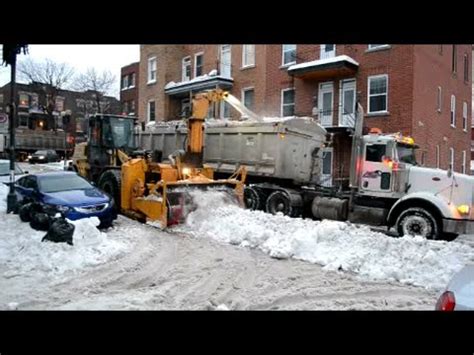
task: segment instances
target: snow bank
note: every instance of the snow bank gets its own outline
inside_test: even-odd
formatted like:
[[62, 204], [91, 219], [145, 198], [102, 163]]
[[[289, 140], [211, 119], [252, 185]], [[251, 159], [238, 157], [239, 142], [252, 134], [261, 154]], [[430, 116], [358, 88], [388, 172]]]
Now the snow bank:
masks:
[[270, 215], [260, 211], [249, 211], [229, 204], [225, 194], [220, 192], [206, 193], [194, 191], [194, 199], [198, 205], [198, 209], [190, 214], [185, 225], [177, 228], [196, 237], [202, 236], [243, 247], [257, 248], [275, 258], [293, 258], [323, 265], [326, 270], [341, 270], [353, 272], [371, 280], [392, 281], [424, 287], [428, 289], [443, 289], [452, 276], [466, 264], [474, 261], [474, 249], [464, 244], [453, 242], [431, 241], [418, 237], [395, 238], [371, 231], [367, 226], [358, 226], [347, 223], [326, 220], [316, 221], [298, 218], [292, 218], [281, 215]]
[[0, 183], [0, 213], [5, 213], [7, 209], [7, 203], [6, 199], [9, 191], [9, 187], [6, 185], [2, 183]]
[[108, 238], [106, 234], [96, 229], [100, 221], [95, 217], [71, 222], [76, 226], [73, 237], [73, 247], [64, 243], [41, 242], [46, 232], [33, 230], [28, 223], [22, 223], [17, 215], [9, 214], [2, 217], [0, 224], [1, 231], [0, 238], [0, 262], [9, 270], [3, 275], [10, 278], [15, 275], [36, 272], [45, 272], [51, 275], [80, 270], [86, 267], [103, 263], [116, 256], [121, 255], [130, 247], [126, 243]]

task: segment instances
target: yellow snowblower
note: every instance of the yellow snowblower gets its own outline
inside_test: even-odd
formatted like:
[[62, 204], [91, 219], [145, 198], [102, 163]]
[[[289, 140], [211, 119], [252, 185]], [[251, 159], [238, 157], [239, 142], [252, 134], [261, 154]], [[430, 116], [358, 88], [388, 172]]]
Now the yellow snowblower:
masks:
[[195, 209], [196, 203], [192, 198], [193, 190], [215, 190], [227, 192], [231, 199], [244, 206], [243, 197], [246, 169], [242, 165], [230, 178], [215, 180], [213, 169], [203, 164], [204, 122], [208, 114], [210, 104], [229, 99], [229, 93], [216, 89], [196, 94], [192, 101], [192, 115], [187, 120], [187, 142], [185, 152], [180, 152], [171, 158], [171, 163], [162, 163], [155, 157], [142, 151], [137, 151], [134, 146], [132, 118], [108, 115], [97, 115], [89, 119], [89, 143], [76, 147], [73, 163], [78, 173], [93, 181], [103, 190], [113, 196], [122, 213], [136, 219], [159, 224], [162, 228], [183, 222], [189, 212]]

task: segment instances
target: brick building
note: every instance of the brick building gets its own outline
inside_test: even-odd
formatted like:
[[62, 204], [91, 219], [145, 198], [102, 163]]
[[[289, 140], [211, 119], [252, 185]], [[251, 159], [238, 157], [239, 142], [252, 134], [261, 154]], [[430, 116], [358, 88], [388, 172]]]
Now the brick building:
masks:
[[120, 97], [121, 111], [123, 115], [136, 116], [137, 112], [138, 98], [138, 86], [137, 84], [139, 80], [139, 61], [128, 65], [121, 68], [121, 86]]
[[[383, 132], [397, 132], [412, 136], [420, 146], [419, 158], [426, 166], [445, 168], [453, 166], [455, 171], [469, 173], [470, 131], [472, 91], [471, 68], [472, 45], [325, 45], [142, 45], [140, 53], [138, 114], [144, 121], [176, 119], [187, 114], [191, 95], [201, 90], [218, 87], [228, 90], [258, 114], [265, 116], [313, 116], [333, 135], [333, 146], [325, 149], [323, 168], [326, 184], [348, 183], [351, 133], [354, 122], [354, 110], [356, 99], [360, 100], [365, 112], [365, 127], [379, 127]], [[223, 118], [239, 118], [239, 114], [222, 103], [210, 115]]]
[[[71, 133], [81, 133], [87, 131], [87, 120], [88, 116], [97, 112], [96, 94], [92, 91], [80, 92], [65, 90], [59, 90], [54, 101], [54, 109], [51, 115], [48, 115], [46, 111], [48, 90], [47, 84], [37, 83], [23, 84], [19, 83], [17, 86], [17, 94], [18, 120], [16, 127], [23, 129], [35, 131], [65, 130]], [[115, 97], [105, 96], [100, 103], [103, 113], [120, 114], [120, 109], [119, 101]], [[10, 85], [9, 83], [0, 88], [0, 113], [5, 112], [7, 107], [10, 102]], [[63, 127], [63, 123], [61, 117], [61, 113], [66, 111], [71, 111], [71, 119], [67, 127]]]

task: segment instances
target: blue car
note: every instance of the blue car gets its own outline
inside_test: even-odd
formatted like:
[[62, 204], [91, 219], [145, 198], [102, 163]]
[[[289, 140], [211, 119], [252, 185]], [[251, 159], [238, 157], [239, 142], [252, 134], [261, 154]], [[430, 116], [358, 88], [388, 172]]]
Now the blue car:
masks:
[[17, 180], [15, 187], [19, 201], [25, 200], [41, 202], [54, 207], [70, 220], [77, 220], [82, 218], [97, 217], [101, 220], [100, 228], [105, 228], [110, 226], [117, 217], [117, 212], [112, 198], [104, 192], [90, 184], [89, 182], [74, 172], [52, 172], [37, 174], [31, 174], [23, 177]]

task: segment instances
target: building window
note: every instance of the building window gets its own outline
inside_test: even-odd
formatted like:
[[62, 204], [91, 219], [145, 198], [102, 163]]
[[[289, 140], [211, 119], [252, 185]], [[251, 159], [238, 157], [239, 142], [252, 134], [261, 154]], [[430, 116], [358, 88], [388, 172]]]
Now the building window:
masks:
[[466, 131], [467, 131], [468, 111], [467, 102], [463, 102], [463, 130]]
[[65, 111], [64, 110], [64, 98], [62, 97], [56, 97], [55, 104], [55, 110], [59, 112]]
[[190, 99], [183, 99], [181, 102], [181, 115], [180, 117], [186, 118], [191, 116], [191, 108]]
[[469, 65], [468, 56], [466, 53], [464, 56], [464, 80], [465, 82], [469, 82]]
[[320, 45], [320, 59], [325, 59], [335, 57], [336, 53], [335, 45], [333, 44], [324, 44]]
[[243, 45], [242, 48], [242, 67], [248, 67], [255, 66], [255, 45]]
[[442, 102], [442, 90], [441, 86], [438, 86], [437, 93], [437, 111], [440, 112], [441, 112]]
[[288, 89], [286, 89], [282, 90], [281, 97], [281, 116], [283, 117], [294, 116], [295, 108], [295, 90], [292, 88]]
[[440, 169], [440, 148], [438, 144], [436, 147], [436, 168]]
[[155, 83], [156, 83], [157, 77], [156, 79], [157, 62], [156, 57], [153, 57], [148, 59], [148, 84]]
[[130, 75], [129, 73], [129, 78], [128, 83], [130, 88], [134, 88], [135, 86], [135, 73], [131, 73]]
[[242, 90], [242, 101], [245, 107], [249, 109], [249, 110], [253, 110], [254, 108], [254, 89], [252, 88], [247, 88]]
[[122, 77], [122, 90], [127, 89], [128, 87], [128, 76], [126, 75]]
[[390, 46], [387, 44], [369, 44], [368, 47], [369, 51], [370, 50], [381, 48], [384, 48]]
[[455, 106], [456, 102], [455, 99], [455, 95], [451, 95], [451, 108], [450, 115], [451, 125], [452, 127], [456, 127]]
[[230, 118], [230, 106], [227, 102], [223, 101], [221, 101], [220, 106], [220, 118], [222, 119], [226, 119]]
[[452, 45], [452, 72], [455, 73], [456, 73], [457, 69], [457, 49], [456, 45]]
[[29, 95], [25, 94], [21, 93], [23, 94], [19, 94], [19, 107], [29, 107]]
[[220, 48], [220, 75], [224, 77], [230, 78], [231, 76], [231, 45], [226, 44], [228, 45], [221, 45]]
[[156, 120], [155, 115], [155, 101], [149, 101], [148, 104], [148, 121], [154, 121]]
[[284, 66], [296, 63], [296, 46], [295, 44], [291, 45], [286, 44], [288, 45], [282, 45], [282, 65]]
[[189, 81], [191, 78], [191, 57], [189, 56], [182, 59], [182, 81]]
[[135, 115], [135, 100], [131, 100], [130, 103], [130, 109], [129, 114], [134, 115]]
[[450, 148], [450, 157], [448, 169], [454, 170], [454, 148]]
[[384, 74], [382, 75], [370, 76], [368, 79], [368, 113], [380, 113], [387, 112], [388, 102], [388, 75]]
[[466, 174], [466, 151], [462, 151], [462, 174]]
[[34, 108], [38, 108], [39, 104], [39, 99], [38, 94], [33, 94], [29, 96], [30, 102], [30, 107]]
[[123, 104], [123, 114], [126, 115], [127, 115], [129, 111], [128, 103], [126, 100]]
[[195, 70], [194, 71], [194, 77], [197, 77], [202, 76], [203, 72], [203, 54], [202, 52], [200, 53], [195, 54], [194, 59]]

